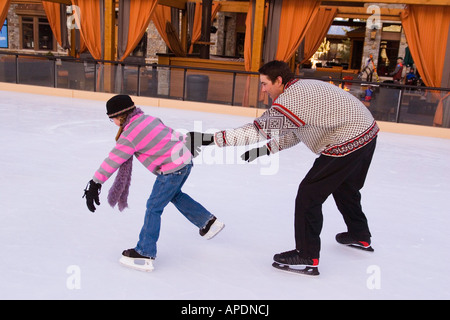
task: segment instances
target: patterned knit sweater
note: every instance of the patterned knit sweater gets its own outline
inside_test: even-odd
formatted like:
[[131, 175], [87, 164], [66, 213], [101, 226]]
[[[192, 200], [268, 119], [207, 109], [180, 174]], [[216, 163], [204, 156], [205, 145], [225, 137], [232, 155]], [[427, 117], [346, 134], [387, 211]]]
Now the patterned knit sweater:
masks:
[[267, 146], [272, 154], [281, 150], [289, 148], [302, 141], [313, 153], [337, 157], [344, 156], [364, 146], [376, 136], [379, 130], [378, 126], [370, 112], [356, 97], [332, 84], [316, 80], [302, 80], [294, 79], [286, 85], [283, 92], [274, 101], [271, 107], [258, 118], [251, 123], [235, 129], [220, 131], [215, 134], [215, 142], [219, 147], [255, 144], [260, 141], [269, 140]]
[[192, 155], [184, 145], [185, 136], [164, 125], [161, 120], [141, 113], [142, 114], [135, 115], [125, 127], [115, 146], [96, 172], [93, 178], [95, 182], [103, 184], [124, 162], [134, 155], [148, 170], [155, 174], [165, 174], [175, 172], [183, 167], [191, 161]]

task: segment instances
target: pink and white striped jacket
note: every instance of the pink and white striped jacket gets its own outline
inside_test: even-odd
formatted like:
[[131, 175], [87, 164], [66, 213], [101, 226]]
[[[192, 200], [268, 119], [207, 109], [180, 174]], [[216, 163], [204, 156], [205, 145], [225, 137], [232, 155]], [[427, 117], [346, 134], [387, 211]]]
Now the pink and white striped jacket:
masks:
[[94, 175], [93, 180], [98, 183], [102, 184], [126, 161], [134, 155], [148, 170], [155, 174], [166, 174], [174, 172], [182, 168], [191, 161], [192, 155], [185, 146], [185, 140], [186, 136], [164, 125], [160, 119], [140, 113], [134, 116], [125, 127], [115, 146], [101, 165]]

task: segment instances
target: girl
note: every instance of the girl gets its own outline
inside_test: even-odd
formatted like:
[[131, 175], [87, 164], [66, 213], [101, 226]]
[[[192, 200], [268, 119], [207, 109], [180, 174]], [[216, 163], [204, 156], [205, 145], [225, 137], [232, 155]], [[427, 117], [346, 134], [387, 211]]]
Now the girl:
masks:
[[157, 176], [152, 192], [147, 202], [144, 224], [139, 235], [139, 240], [135, 248], [123, 251], [120, 262], [126, 266], [145, 271], [152, 271], [157, 251], [156, 243], [159, 237], [161, 221], [161, 214], [168, 203], [172, 202], [179, 211], [192, 223], [200, 229], [200, 235], [209, 240], [224, 228], [224, 224], [221, 222], [200, 204], [180, 190], [187, 179], [193, 166], [192, 159], [197, 153], [201, 143], [194, 147], [192, 137], [197, 133], [189, 133], [185, 136], [164, 125], [160, 119], [144, 114], [141, 109], [135, 107], [134, 103], [128, 95], [117, 95], [108, 100], [106, 105], [108, 117], [120, 128], [116, 138], [117, 143], [89, 182], [84, 194], [88, 209], [93, 212], [95, 211], [94, 201], [99, 206], [99, 196], [102, 184], [118, 169], [118, 173], [108, 195], [108, 202], [113, 207], [117, 204], [120, 211], [127, 207], [127, 199], [131, 176], [133, 154], [149, 170]]

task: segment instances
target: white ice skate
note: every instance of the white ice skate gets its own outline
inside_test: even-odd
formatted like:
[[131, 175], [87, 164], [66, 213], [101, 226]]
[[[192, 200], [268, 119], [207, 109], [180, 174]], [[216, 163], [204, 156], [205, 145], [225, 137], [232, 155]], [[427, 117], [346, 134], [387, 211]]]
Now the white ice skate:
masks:
[[122, 265], [141, 271], [149, 272], [153, 271], [154, 268], [153, 263], [154, 258], [145, 257], [139, 254], [133, 249], [130, 249], [123, 251], [122, 256], [119, 261]]
[[199, 232], [201, 236], [208, 240], [213, 238], [215, 236], [225, 227], [224, 223], [217, 220], [214, 216], [207, 224], [204, 228], [200, 229], [200, 232]]

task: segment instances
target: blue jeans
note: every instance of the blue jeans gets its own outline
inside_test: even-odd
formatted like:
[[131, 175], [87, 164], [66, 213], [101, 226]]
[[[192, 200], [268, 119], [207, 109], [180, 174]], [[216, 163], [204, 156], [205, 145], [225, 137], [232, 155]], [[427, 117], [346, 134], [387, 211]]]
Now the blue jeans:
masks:
[[213, 215], [200, 204], [194, 200], [188, 195], [182, 192], [181, 189], [188, 177], [194, 164], [190, 163], [178, 171], [164, 175], [158, 175], [153, 187], [152, 192], [147, 202], [146, 208], [145, 220], [139, 236], [139, 240], [135, 249], [141, 255], [155, 258], [157, 251], [156, 244], [159, 238], [162, 212], [169, 202], [172, 202], [175, 206], [188, 220], [199, 228], [203, 228], [213, 216]]

